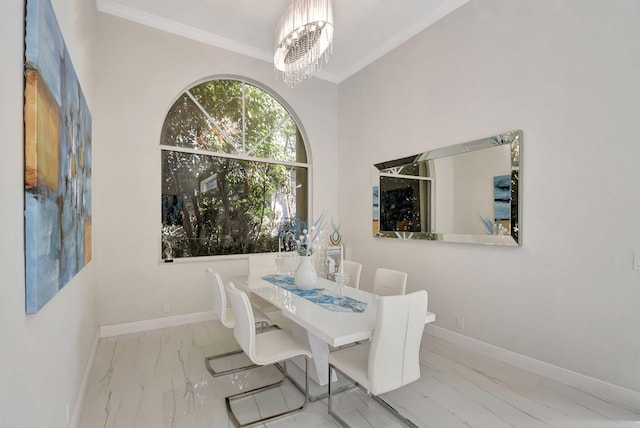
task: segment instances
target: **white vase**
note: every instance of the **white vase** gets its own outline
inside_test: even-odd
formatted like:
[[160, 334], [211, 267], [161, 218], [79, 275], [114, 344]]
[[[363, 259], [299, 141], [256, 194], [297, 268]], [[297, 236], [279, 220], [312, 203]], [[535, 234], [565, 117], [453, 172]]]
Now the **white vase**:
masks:
[[313, 258], [310, 256], [300, 256], [300, 262], [294, 274], [294, 284], [296, 288], [306, 290], [310, 290], [315, 288], [317, 284], [317, 273], [313, 264]]

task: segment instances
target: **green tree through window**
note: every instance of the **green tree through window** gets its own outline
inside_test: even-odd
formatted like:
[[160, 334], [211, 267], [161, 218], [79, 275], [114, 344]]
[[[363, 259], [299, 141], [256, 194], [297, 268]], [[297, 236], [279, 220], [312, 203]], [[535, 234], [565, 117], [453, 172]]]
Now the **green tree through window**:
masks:
[[163, 125], [161, 137], [162, 179], [162, 259], [269, 252], [278, 250], [277, 225], [285, 218], [307, 218], [308, 182], [308, 165], [305, 147], [300, 130], [292, 116], [280, 102], [259, 87], [242, 80], [218, 79], [198, 84], [181, 94], [171, 107]]

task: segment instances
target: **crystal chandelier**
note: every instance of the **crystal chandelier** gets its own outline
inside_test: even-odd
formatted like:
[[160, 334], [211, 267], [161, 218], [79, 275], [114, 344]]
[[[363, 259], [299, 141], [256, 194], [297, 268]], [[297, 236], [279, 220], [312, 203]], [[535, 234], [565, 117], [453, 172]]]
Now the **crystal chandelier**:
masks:
[[321, 61], [327, 62], [332, 50], [333, 28], [333, 13], [331, 0], [296, 0], [286, 11], [280, 21], [275, 33], [275, 48], [274, 63], [276, 70], [286, 84], [292, 87], [309, 77], [317, 70], [321, 69]]

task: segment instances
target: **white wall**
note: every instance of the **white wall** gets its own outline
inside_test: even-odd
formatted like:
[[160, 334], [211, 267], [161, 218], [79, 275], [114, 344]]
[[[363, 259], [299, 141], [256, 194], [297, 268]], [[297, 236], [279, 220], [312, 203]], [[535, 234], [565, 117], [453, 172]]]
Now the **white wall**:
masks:
[[[340, 128], [340, 181], [353, 183], [339, 188], [340, 209], [349, 257], [364, 263], [361, 285], [371, 280], [375, 266], [403, 269], [409, 272], [408, 290], [427, 289], [439, 325], [488, 343], [640, 392], [640, 343], [637, 331], [640, 321], [640, 272], [632, 270], [633, 253], [640, 250], [640, 200], [637, 187], [640, 179], [637, 115], [640, 96], [640, 3], [634, 0], [542, 0], [474, 0], [340, 85]], [[522, 192], [522, 248], [504, 248], [432, 242], [413, 242], [371, 237], [371, 206], [370, 169], [374, 163], [426, 150], [489, 136], [515, 129], [523, 129]], [[465, 318], [465, 330], [456, 327], [456, 317]]]
[[[225, 280], [248, 271], [246, 259], [164, 265], [159, 264], [160, 212], [160, 132], [166, 113], [176, 97], [186, 88], [203, 79], [218, 75], [235, 75], [249, 78], [270, 88], [287, 102], [300, 119], [307, 134], [313, 168], [313, 211], [317, 215], [324, 211], [329, 219], [337, 206], [337, 85], [314, 79], [304, 82], [293, 90], [276, 80], [272, 64], [246, 57], [103, 14], [98, 21], [95, 66], [96, 86], [94, 169], [94, 205], [95, 255], [100, 293], [100, 324], [107, 325], [211, 310], [211, 295], [204, 271], [209, 266], [220, 272]], [[164, 303], [171, 305], [171, 313], [163, 313]]]
[[[94, 262], [90, 263], [35, 315], [25, 316], [23, 192], [23, 116], [24, 2], [4, 1], [0, 3], [0, 95], [0, 148], [0, 193], [3, 199], [0, 220], [0, 268], [2, 275], [0, 290], [0, 428], [39, 427], [66, 427], [74, 415], [82, 378], [97, 330], [95, 291], [93, 284]], [[80, 0], [58, 0], [53, 2], [60, 26], [90, 109], [94, 106], [90, 65], [91, 57], [86, 30], [91, 27], [94, 12]]]

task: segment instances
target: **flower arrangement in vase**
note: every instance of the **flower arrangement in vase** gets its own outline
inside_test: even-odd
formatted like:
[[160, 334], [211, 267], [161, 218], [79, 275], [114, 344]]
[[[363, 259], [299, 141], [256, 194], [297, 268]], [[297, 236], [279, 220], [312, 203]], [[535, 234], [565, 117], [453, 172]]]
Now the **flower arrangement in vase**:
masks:
[[296, 251], [299, 256], [301, 256], [300, 262], [294, 274], [294, 283], [297, 288], [306, 289], [313, 289], [317, 283], [317, 273], [312, 261], [312, 256], [320, 242], [323, 231], [324, 221], [324, 215], [321, 215], [311, 226], [307, 228], [307, 224], [303, 221], [297, 218], [284, 220], [278, 229], [278, 235], [283, 245], [285, 251]]

